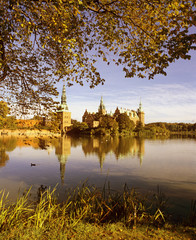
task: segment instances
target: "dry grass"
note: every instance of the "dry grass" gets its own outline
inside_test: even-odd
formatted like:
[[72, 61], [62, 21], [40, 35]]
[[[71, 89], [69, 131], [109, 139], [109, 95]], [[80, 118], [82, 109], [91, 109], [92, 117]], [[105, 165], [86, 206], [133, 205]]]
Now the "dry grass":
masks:
[[142, 196], [133, 189], [129, 190], [126, 184], [123, 193], [116, 193], [112, 194], [109, 187], [104, 186], [103, 192], [94, 187], [89, 187], [84, 185], [75, 189], [72, 193], [68, 195], [63, 203], [59, 203], [55, 197], [55, 189], [51, 191], [50, 188], [41, 194], [38, 202], [30, 202], [29, 195], [30, 190], [16, 201], [16, 203], [12, 204], [8, 202], [7, 197], [3, 191], [0, 192], [0, 239], [193, 239], [196, 232], [196, 228], [192, 226], [184, 228], [171, 226], [164, 222], [167, 221], [165, 211], [165, 199], [160, 191], [152, 198]]

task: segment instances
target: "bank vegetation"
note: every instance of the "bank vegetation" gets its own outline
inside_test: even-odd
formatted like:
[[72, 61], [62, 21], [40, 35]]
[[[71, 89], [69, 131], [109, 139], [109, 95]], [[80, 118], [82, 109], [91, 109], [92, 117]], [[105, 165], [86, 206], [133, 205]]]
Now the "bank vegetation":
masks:
[[110, 116], [106, 115], [101, 118], [99, 126], [95, 128], [89, 127], [86, 123], [82, 122], [82, 123], [75, 120], [73, 122], [72, 130], [68, 133], [78, 135], [76, 134], [93, 135], [129, 135], [135, 137], [135, 136], [148, 137], [152, 137], [157, 135], [162, 136], [169, 136], [176, 135], [189, 136], [196, 137], [196, 123], [173, 123], [161, 122], [149, 123], [144, 126], [140, 123], [136, 124], [132, 121], [129, 118], [126, 114], [120, 114], [119, 118], [114, 119]]
[[28, 191], [14, 203], [9, 202], [4, 190], [0, 192], [0, 239], [88, 239], [181, 239], [194, 239], [196, 232], [195, 222], [196, 218], [196, 202], [193, 203], [189, 213], [183, 221], [176, 223], [172, 222], [172, 219], [167, 212], [167, 200], [164, 194], [158, 189], [156, 194], [143, 196], [134, 189], [129, 189], [126, 183], [121, 193], [111, 191], [109, 183], [104, 185], [103, 189], [99, 189], [93, 186], [89, 187], [85, 182], [83, 185], [65, 194], [64, 202], [59, 203], [54, 190], [46, 189], [42, 185], [38, 190], [37, 201], [32, 201], [30, 195], [30, 190]]

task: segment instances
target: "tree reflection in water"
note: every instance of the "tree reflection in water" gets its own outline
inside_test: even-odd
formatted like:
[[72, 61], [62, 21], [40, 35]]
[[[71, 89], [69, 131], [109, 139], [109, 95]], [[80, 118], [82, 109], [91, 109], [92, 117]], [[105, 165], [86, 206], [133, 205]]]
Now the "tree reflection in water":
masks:
[[71, 147], [76, 147], [81, 144], [85, 156], [90, 155], [96, 155], [99, 160], [100, 168], [102, 169], [107, 154], [113, 153], [117, 161], [122, 158], [127, 157], [137, 157], [140, 161], [140, 166], [142, 163], [145, 149], [144, 144], [144, 139], [140, 138], [120, 137], [102, 136], [104, 137], [81, 137], [73, 138], [66, 135], [60, 138], [52, 138], [48, 137], [43, 138], [39, 137], [23, 137], [21, 136], [17, 138], [8, 136], [0, 138], [0, 167], [3, 167], [9, 159], [7, 152], [12, 151], [18, 146], [21, 147], [31, 147], [35, 149], [40, 149], [50, 151], [50, 149], [55, 148], [55, 153], [59, 161], [60, 165], [60, 175], [62, 186], [64, 183], [64, 178], [67, 160], [69, 155], [71, 154]]
[[92, 137], [79, 137], [71, 138], [68, 136], [63, 136], [58, 140], [58, 144], [55, 147], [55, 153], [60, 163], [60, 170], [61, 184], [64, 184], [64, 178], [67, 160], [69, 155], [71, 154], [71, 147], [76, 147], [82, 144], [82, 149], [86, 157], [88, 155], [94, 154], [98, 157], [101, 169], [103, 168], [103, 164], [105, 160], [106, 155], [112, 152], [115, 156], [117, 160], [124, 157], [138, 157], [140, 160], [140, 166], [142, 163], [145, 149], [144, 144], [144, 139], [137, 138], [123, 137], [111, 137], [109, 136], [96, 138], [96, 137], [90, 138]]
[[7, 136], [0, 138], [0, 167], [4, 167], [6, 164], [6, 163], [9, 159], [9, 155], [6, 153], [9, 152], [13, 151], [16, 147], [17, 143], [16, 145], [16, 138], [12, 137], [8, 137]]
[[121, 137], [102, 137], [100, 138], [89, 138], [84, 140], [86, 141], [82, 141], [82, 148], [85, 155], [95, 154], [98, 156], [100, 163], [100, 168], [104, 167], [103, 166], [104, 161], [107, 154], [113, 152], [117, 160], [124, 157], [135, 157], [137, 156], [140, 160], [140, 166], [142, 163], [145, 149], [144, 144], [144, 139], [139, 138]]

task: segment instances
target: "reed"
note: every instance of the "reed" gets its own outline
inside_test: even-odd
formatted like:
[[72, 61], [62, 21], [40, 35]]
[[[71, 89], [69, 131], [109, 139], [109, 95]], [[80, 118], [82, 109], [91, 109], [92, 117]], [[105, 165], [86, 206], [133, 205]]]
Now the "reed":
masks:
[[[114, 192], [110, 187], [109, 183], [104, 185], [102, 191], [94, 186], [89, 186], [85, 183], [80, 187], [76, 188], [68, 194], [64, 201], [59, 203], [55, 195], [55, 187], [52, 191], [50, 188], [41, 193], [38, 202], [34, 202], [30, 201], [29, 191], [21, 197], [14, 203], [10, 203], [8, 200], [8, 195], [3, 191], [0, 192], [0, 231], [2, 235], [4, 232], [11, 236], [16, 233], [17, 228], [17, 235], [25, 231], [28, 237], [31, 229], [36, 238], [39, 238], [40, 231], [46, 235], [56, 234], [59, 240], [60, 238], [58, 234], [67, 231], [71, 234], [74, 234], [74, 230], [81, 222], [87, 224], [97, 224], [101, 226], [104, 224], [121, 222], [124, 226], [136, 228], [141, 225], [156, 226], [162, 226], [166, 220], [165, 208], [166, 202], [164, 197], [160, 190], [152, 197], [142, 195], [134, 189], [129, 189], [125, 183], [123, 193]], [[193, 208], [195, 212], [195, 206], [193, 203]], [[193, 218], [195, 215], [191, 215]], [[55, 228], [55, 234], [53, 231]]]

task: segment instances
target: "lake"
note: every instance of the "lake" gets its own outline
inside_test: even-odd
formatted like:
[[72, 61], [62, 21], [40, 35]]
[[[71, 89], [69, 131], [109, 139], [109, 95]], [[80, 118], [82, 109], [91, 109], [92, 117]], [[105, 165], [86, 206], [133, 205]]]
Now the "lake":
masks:
[[21, 194], [32, 185], [31, 194], [32, 198], [36, 198], [38, 189], [41, 185], [53, 188], [56, 186], [60, 199], [63, 199], [64, 193], [69, 189], [77, 186], [87, 181], [89, 185], [95, 185], [103, 189], [104, 183], [110, 183], [111, 190], [116, 191], [122, 191], [125, 183], [131, 188], [133, 187], [138, 191], [144, 193], [152, 193], [157, 191], [158, 186], [168, 199], [169, 208], [180, 216], [188, 214], [192, 200], [196, 199], [196, 139], [185, 138], [163, 139], [150, 139], [123, 137], [74, 137], [65, 136], [60, 138], [48, 137], [43, 138], [33, 137], [22, 137], [0, 136], [0, 189], [4, 189], [9, 192], [9, 198], [15, 200], [19, 194]]

